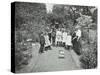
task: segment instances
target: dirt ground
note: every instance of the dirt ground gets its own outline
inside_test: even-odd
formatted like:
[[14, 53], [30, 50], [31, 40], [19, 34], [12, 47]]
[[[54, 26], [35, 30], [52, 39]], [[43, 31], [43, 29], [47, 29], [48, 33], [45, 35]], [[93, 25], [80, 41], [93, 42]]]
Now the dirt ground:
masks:
[[[33, 53], [32, 51], [33, 56], [31, 60], [30, 61], [30, 62], [26, 67], [19, 71], [22, 73], [29, 72], [41, 72], [56, 71], [61, 71], [72, 70], [76, 70], [81, 69], [79, 63], [79, 61], [77, 60], [79, 60], [77, 55], [76, 55], [74, 51], [70, 51], [66, 50], [62, 47], [53, 47], [52, 45], [52, 50], [45, 51], [44, 53], [40, 54], [38, 53], [39, 49], [39, 44], [37, 43], [38, 44], [33, 44], [33, 49], [32, 47]], [[60, 56], [59, 51], [60, 50], [64, 51], [64, 58], [59, 58], [59, 54]]]

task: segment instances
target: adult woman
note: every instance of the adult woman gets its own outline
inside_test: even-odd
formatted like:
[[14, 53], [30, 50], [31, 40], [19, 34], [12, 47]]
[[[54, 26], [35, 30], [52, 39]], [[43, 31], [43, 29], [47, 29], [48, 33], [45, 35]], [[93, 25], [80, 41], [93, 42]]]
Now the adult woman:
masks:
[[80, 51], [81, 47], [80, 40], [79, 40], [81, 36], [81, 31], [78, 26], [77, 28], [76, 26], [76, 31], [73, 33], [72, 38], [73, 48], [75, 52], [79, 55], [82, 53]]

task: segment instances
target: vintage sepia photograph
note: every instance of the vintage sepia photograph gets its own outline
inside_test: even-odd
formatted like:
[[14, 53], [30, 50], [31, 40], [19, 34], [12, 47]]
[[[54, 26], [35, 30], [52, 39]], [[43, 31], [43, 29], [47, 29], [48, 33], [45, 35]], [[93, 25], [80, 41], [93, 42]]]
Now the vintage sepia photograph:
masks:
[[83, 6], [77, 5], [59, 4], [41, 3], [21, 2], [13, 2], [11, 5], [11, 16], [12, 20], [11, 27], [11, 33], [12, 37], [11, 42], [11, 66], [12, 72], [17, 73], [24, 73], [43, 72], [62, 71], [75, 70], [92, 69], [96, 69], [97, 67], [97, 52], [98, 54], [97, 47], [97, 34], [98, 36], [97, 29], [97, 7], [93, 6]]

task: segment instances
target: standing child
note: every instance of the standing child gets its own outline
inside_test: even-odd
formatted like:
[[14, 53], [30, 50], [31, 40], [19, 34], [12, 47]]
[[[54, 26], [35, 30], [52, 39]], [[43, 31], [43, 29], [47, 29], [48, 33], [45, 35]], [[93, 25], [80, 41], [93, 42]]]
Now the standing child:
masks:
[[57, 46], [60, 46], [62, 39], [62, 33], [60, 29], [59, 28], [56, 32], [56, 42], [55, 42]]
[[48, 33], [45, 33], [44, 37], [45, 39], [45, 48], [46, 52], [47, 50], [51, 50], [51, 44], [49, 38]]
[[56, 45], [55, 44], [56, 32], [55, 28], [53, 28], [52, 31], [51, 35], [52, 41], [52, 45]]
[[43, 53], [44, 50], [45, 40], [43, 32], [42, 32], [40, 36], [40, 48], [39, 53]]
[[51, 42], [52, 35], [51, 37], [52, 30], [50, 28], [50, 31], [48, 33], [50, 44]]
[[62, 41], [64, 48], [65, 46], [67, 36], [67, 32], [64, 30], [63, 29], [62, 37]]
[[70, 50], [72, 47], [72, 41], [71, 43], [72, 39], [72, 35], [71, 37], [70, 33], [69, 31], [66, 39], [66, 43], [65, 43], [68, 50]]

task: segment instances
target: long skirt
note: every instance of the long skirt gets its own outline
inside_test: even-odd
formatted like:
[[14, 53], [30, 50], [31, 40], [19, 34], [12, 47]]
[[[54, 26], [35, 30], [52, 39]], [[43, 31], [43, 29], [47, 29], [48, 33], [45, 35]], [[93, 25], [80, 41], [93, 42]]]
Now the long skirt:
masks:
[[48, 34], [50, 43], [51, 43], [51, 33]]
[[54, 46], [55, 42], [55, 37], [52, 37], [52, 43]]
[[74, 39], [72, 42], [73, 44], [73, 48], [76, 53], [76, 54], [80, 55], [81, 53], [80, 49], [81, 51], [81, 45], [79, 41], [76, 40], [78, 39]]
[[39, 53], [43, 53], [44, 49], [44, 44], [41, 44], [40, 47]]
[[56, 36], [56, 45], [57, 43], [58, 42], [62, 42], [62, 37], [60, 36]]

